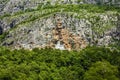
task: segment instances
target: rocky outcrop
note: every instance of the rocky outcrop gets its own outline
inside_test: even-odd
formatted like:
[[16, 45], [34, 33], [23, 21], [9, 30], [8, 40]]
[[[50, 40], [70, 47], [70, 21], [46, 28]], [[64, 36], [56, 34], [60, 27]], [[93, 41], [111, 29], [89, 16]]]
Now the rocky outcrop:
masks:
[[118, 0], [2, 0], [0, 6], [0, 11], [1, 15], [4, 15], [4, 13], [15, 13], [21, 11], [23, 11], [27, 9], [36, 9], [38, 5], [43, 5], [41, 7], [46, 5], [50, 5], [49, 4], [51, 5], [60, 4], [85, 4], [83, 3], [87, 4], [85, 3], [90, 4], [100, 4], [98, 5], [102, 4], [107, 5], [105, 4], [112, 5], [120, 6], [120, 1]]
[[64, 47], [64, 49], [71, 50], [76, 49], [74, 50], [78, 50], [86, 47], [86, 43], [84, 39], [82, 38], [81, 37], [79, 34], [74, 34], [72, 31], [70, 32], [69, 28], [66, 27], [61, 24], [63, 24], [59, 18], [57, 20], [57, 24], [55, 28], [52, 29], [52, 33], [53, 39], [51, 42], [52, 42], [53, 46], [49, 46], [55, 48], [54, 46], [58, 44], [59, 41], [61, 46], [62, 44]]
[[[10, 31], [9, 32], [9, 33], [5, 38], [1, 45], [10, 46], [17, 49], [24, 48], [28, 49], [32, 49], [36, 47], [41, 48], [47, 47], [71, 50], [78, 50], [83, 48], [87, 46], [88, 45], [97, 45], [99, 46], [104, 45], [108, 45], [115, 42], [113, 39], [113, 36], [115, 37], [115, 35], [112, 35], [111, 36], [111, 32], [113, 32], [117, 30], [116, 24], [118, 21], [117, 17], [113, 16], [114, 15], [109, 16], [108, 14], [102, 14], [96, 15], [98, 21], [94, 20], [96, 19], [94, 15], [94, 18], [81, 18], [79, 19], [74, 17], [74, 15], [70, 15], [66, 13], [57, 13], [55, 14], [50, 16], [42, 19], [38, 19], [32, 22], [27, 23], [19, 25], [14, 29]], [[109, 26], [110, 24], [112, 26]], [[117, 34], [119, 32], [118, 30]], [[111, 23], [113, 22], [114, 24]], [[99, 21], [98, 19], [99, 17]], [[108, 26], [106, 26], [107, 24]], [[116, 32], [114, 33], [116, 34]]]
[[[15, 43], [11, 45], [18, 49], [19, 48], [23, 48], [21, 47], [25, 48], [30, 49], [37, 47], [41, 48], [42, 47], [50, 47], [55, 48], [55, 45], [56, 47], [58, 41], [64, 45], [65, 49], [69, 50], [73, 49], [84, 48], [86, 45], [85, 41], [86, 42], [83, 38], [85, 37], [84, 32], [80, 33], [80, 32], [75, 33], [77, 32], [75, 31], [80, 28], [77, 28], [76, 30], [76, 25], [75, 27], [74, 23], [78, 24], [76, 23], [80, 20], [70, 17], [72, 18], [68, 18], [68, 17], [67, 13], [66, 15], [61, 14], [63, 15], [60, 14], [56, 14], [51, 17], [36, 21], [33, 24], [33, 22], [26, 26], [25, 25], [21, 27], [19, 27], [13, 31], [11, 31], [8, 35], [11, 37], [6, 37], [4, 42], [1, 44], [4, 45], [5, 43], [5, 46], [9, 46], [10, 43], [13, 42]], [[84, 23], [81, 24], [81, 26], [83, 25], [87, 25]], [[82, 22], [82, 20], [80, 21]], [[84, 28], [83, 30], [85, 30]]]
[[[65, 50], [63, 49], [70, 50], [77, 50], [82, 49], [89, 45], [106, 46], [110, 44], [119, 44], [120, 46], [120, 21], [119, 12], [113, 10], [109, 11], [101, 11], [93, 12], [86, 9], [80, 9], [78, 8], [81, 6], [75, 5], [79, 3], [82, 4], [84, 3], [97, 4], [96, 0], [85, 0], [81, 2], [83, 0], [62, 0], [64, 1], [52, 0], [48, 1], [44, 0], [9, 0], [5, 2], [5, 6], [1, 9], [3, 14], [7, 12], [11, 14], [9, 15], [0, 16], [0, 45], [2, 46], [6, 46], [18, 49], [23, 48], [29, 49], [38, 48], [50, 47]], [[64, 3], [63, 7], [60, 5], [54, 5], [58, 3], [58, 4], [62, 4]], [[71, 6], [75, 7], [73, 8], [70, 6], [72, 5], [65, 5], [67, 4], [75, 4]], [[69, 8], [73, 9], [77, 8], [79, 9], [74, 10], [69, 10]], [[36, 9], [38, 4], [40, 8]], [[24, 11], [28, 9], [32, 11]], [[95, 7], [95, 9], [97, 8], [99, 7]], [[18, 12], [20, 13], [15, 13]]]

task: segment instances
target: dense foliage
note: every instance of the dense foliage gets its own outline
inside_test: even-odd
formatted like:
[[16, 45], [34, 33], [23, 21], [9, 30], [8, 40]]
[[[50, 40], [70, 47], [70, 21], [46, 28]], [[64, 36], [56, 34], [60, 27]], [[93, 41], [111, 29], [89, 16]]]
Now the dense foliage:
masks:
[[38, 49], [36, 48], [31, 51], [22, 49], [20, 50], [12, 50], [1, 47], [0, 50], [0, 80], [119, 80], [120, 78], [120, 51], [116, 49], [112, 49], [101, 47], [86, 47], [88, 48], [81, 50], [83, 51], [67, 51], [65, 50], [63, 51], [51, 49]]

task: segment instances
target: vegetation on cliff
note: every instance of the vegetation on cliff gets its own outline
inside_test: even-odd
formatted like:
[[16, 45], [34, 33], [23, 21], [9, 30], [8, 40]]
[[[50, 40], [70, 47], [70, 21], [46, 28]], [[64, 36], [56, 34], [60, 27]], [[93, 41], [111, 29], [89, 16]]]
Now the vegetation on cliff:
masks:
[[[109, 0], [109, 6], [103, 5], [103, 3], [96, 3], [100, 5], [86, 4], [73, 4], [69, 3], [65, 4], [60, 4], [56, 3], [53, 5], [50, 4], [51, 0], [47, 0], [47, 1], [44, 5], [40, 3], [36, 8], [29, 8], [29, 6], [25, 9], [20, 9], [14, 13], [14, 10], [19, 7], [24, 8], [25, 3], [21, 5], [15, 5], [13, 0], [13, 5], [10, 1], [11, 7], [9, 12], [3, 12], [0, 17], [0, 46], [6, 46], [9, 48], [4, 47], [0, 47], [0, 80], [120, 80], [120, 23], [120, 7], [116, 6], [112, 6], [112, 0]], [[50, 49], [52, 48], [37, 49], [48, 43], [47, 40], [52, 40], [50, 36], [54, 34], [48, 34], [54, 32], [55, 36], [57, 33], [58, 38], [54, 39], [54, 47], [57, 41], [59, 42], [62, 36], [61, 32], [64, 30], [64, 32], [70, 32], [69, 29], [71, 29], [71, 33], [64, 36], [64, 37], [68, 44], [73, 43], [70, 45], [75, 48], [74, 44], [79, 45], [71, 40], [75, 40], [74, 36], [71, 34], [73, 33], [78, 35], [78, 31], [81, 34], [82, 38], [76, 39], [79, 42], [86, 40], [87, 45], [83, 48], [79, 47], [70, 51], [64, 50]], [[0, 4], [4, 4], [2, 10], [9, 0], [0, 0]], [[84, 0], [77, 0], [79, 3]], [[55, 21], [59, 21], [57, 25]], [[107, 43], [111, 43], [105, 47]], [[34, 2], [36, 0], [30, 0]], [[56, 26], [59, 26], [59, 30]], [[69, 28], [67, 31], [67, 25]], [[25, 47], [29, 47], [26, 50]], [[68, 0], [69, 2], [72, 0]], [[89, 45], [89, 47], [85, 47]], [[99, 45], [100, 47], [96, 47]], [[64, 24], [65, 26], [61, 25]], [[65, 41], [61, 41], [64, 42], [65, 44]], [[38, 48], [34, 48], [37, 47], [38, 45]], [[8, 6], [9, 8], [9, 3]], [[71, 37], [69, 38], [66, 37]]]
[[[2, 16], [0, 16], [0, 19], [3, 24], [2, 23], [2, 28], [6, 28], [1, 30], [5, 30], [6, 31], [1, 31], [4, 33], [1, 35], [0, 36], [0, 43], [3, 44], [5, 44], [1, 42], [6, 41], [6, 43], [11, 41], [13, 42], [12, 38], [7, 41], [6, 40], [8, 39], [7, 35], [10, 35], [9, 33], [11, 33], [14, 35], [11, 37], [16, 37], [16, 34], [20, 34], [18, 33], [17, 33], [21, 28], [30, 27], [32, 26], [34, 28], [35, 26], [43, 27], [37, 24], [36, 26], [36, 21], [37, 22], [41, 21], [40, 20], [48, 18], [58, 13], [62, 15], [63, 14], [68, 15], [68, 18], [74, 18], [82, 20], [84, 20], [89, 23], [91, 28], [94, 33], [101, 36], [102, 34], [103, 36], [105, 32], [115, 27], [118, 22], [117, 18], [120, 14], [119, 13], [120, 10], [119, 7], [111, 6], [101, 6], [89, 4], [82, 4], [78, 5], [74, 4], [64, 4], [58, 5], [60, 4], [52, 5], [48, 4], [44, 5], [40, 5], [36, 8], [38, 9], [28, 9], [11, 14], [5, 14]], [[95, 36], [94, 34], [93, 37]], [[71, 24], [73, 24], [72, 22]], [[49, 27], [48, 25], [47, 27]], [[84, 24], [84, 21], [83, 22]]]

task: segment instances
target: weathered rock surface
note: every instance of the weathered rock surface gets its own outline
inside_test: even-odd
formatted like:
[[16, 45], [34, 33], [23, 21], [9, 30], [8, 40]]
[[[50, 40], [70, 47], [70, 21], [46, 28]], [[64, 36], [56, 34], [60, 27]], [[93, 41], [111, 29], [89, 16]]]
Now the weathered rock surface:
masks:
[[86, 3], [91, 4], [106, 4], [111, 5], [109, 4], [114, 5], [120, 6], [120, 1], [118, 0], [1, 0], [0, 3], [0, 12], [1, 14], [0, 15], [4, 15], [4, 13], [12, 13], [17, 12], [22, 10], [31, 9], [36, 9], [38, 5], [44, 5], [42, 6], [49, 4], [53, 5], [58, 4], [82, 4]]
[[[119, 30], [119, 26], [117, 27], [113, 27], [115, 26], [118, 20], [118, 18], [117, 17], [113, 17], [108, 15], [99, 15], [100, 19], [100, 23], [99, 21], [95, 22], [100, 25], [96, 30], [93, 28], [96, 28], [96, 24], [92, 23], [91, 22], [93, 18], [88, 19], [90, 20], [84, 19], [78, 19], [73, 17], [75, 16], [71, 16], [67, 14], [66, 14], [57, 13], [49, 17], [42, 19], [35, 20], [34, 22], [27, 23], [23, 25], [19, 25], [18, 27], [11, 31], [9, 33], [1, 44], [1, 45], [10, 46], [11, 46], [18, 49], [21, 48], [31, 49], [36, 47], [40, 48], [47, 47], [57, 48], [55, 47], [57, 44], [59, 40], [60, 42], [60, 44], [64, 46], [65, 49], [69, 50], [74, 49], [78, 49], [76, 50], [83, 48], [88, 45], [107, 45], [113, 42], [114, 42], [113, 37], [118, 39], [119, 40], [120, 38], [118, 28]], [[113, 26], [107, 30], [100, 33], [99, 30], [97, 33], [97, 29], [105, 28], [104, 25], [106, 25], [110, 24], [111, 21], [113, 21], [115, 25], [111, 25]], [[11, 24], [15, 23], [13, 22], [13, 20]], [[111, 34], [112, 32], [112, 36]], [[118, 25], [120, 24], [117, 24]]]
[[[97, 4], [99, 3], [95, 1], [97, 0], [83, 0], [83, 3], [79, 0], [59, 0], [61, 1], [56, 0], [52, 0], [48, 1], [44, 0], [8, 0], [4, 2], [3, 1], [2, 6], [2, 8], [0, 4], [0, 12], [2, 16], [5, 13], [9, 13], [12, 15], [1, 18], [0, 19], [0, 35], [2, 35], [2, 41], [0, 37], [0, 45], [3, 46], [9, 46], [13, 48], [19, 49], [21, 48], [32, 49], [37, 47], [38, 48], [50, 47], [65, 50], [63, 49], [72, 50], [78, 50], [84, 48], [89, 45], [106, 46], [110, 44], [116, 44], [120, 45], [120, 15], [118, 12], [114, 11], [109, 11], [101, 13], [95, 13], [89, 12], [86, 10], [82, 9], [76, 12], [73, 11], [75, 10], [68, 11], [64, 11], [65, 8], [59, 9], [60, 8], [55, 8], [49, 9], [49, 8], [41, 10], [37, 9], [36, 10], [37, 6], [38, 5], [42, 4], [44, 6], [48, 4], [49, 4], [53, 5], [57, 3], [62, 4], [83, 4], [84, 3]], [[26, 13], [24, 12], [19, 14], [13, 14], [16, 12], [23, 11], [27, 9], [33, 9], [35, 10]], [[104, 1], [108, 3], [108, 0]]]

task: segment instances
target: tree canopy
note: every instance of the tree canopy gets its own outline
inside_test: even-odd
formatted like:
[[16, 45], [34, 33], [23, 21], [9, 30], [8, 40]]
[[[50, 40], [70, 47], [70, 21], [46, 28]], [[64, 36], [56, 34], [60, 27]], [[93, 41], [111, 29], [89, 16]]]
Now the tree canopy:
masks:
[[81, 51], [69, 51], [65, 50], [61, 51], [62, 50], [48, 49], [38, 49], [36, 48], [31, 51], [22, 49], [18, 50], [12, 50], [2, 47], [0, 49], [0, 80], [119, 80], [120, 78], [120, 51], [118, 50], [110, 50], [109, 48], [99, 47], [88, 47], [84, 49]]

